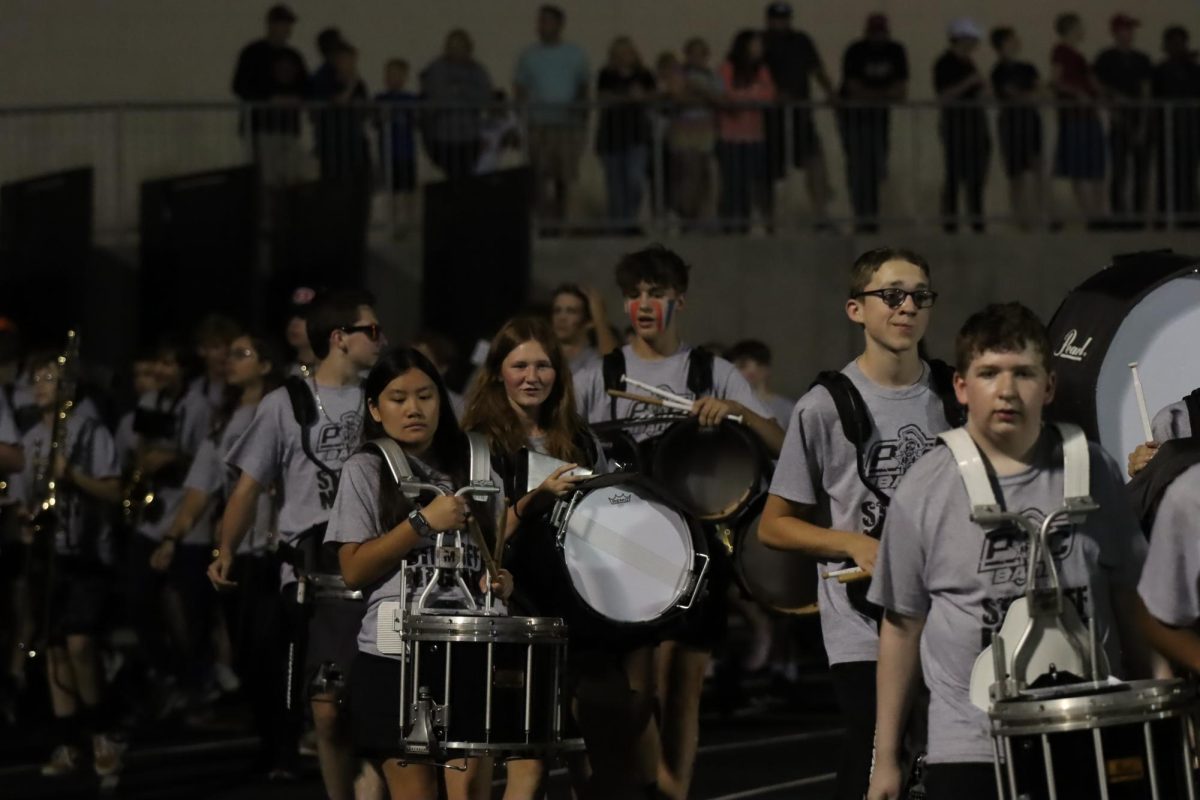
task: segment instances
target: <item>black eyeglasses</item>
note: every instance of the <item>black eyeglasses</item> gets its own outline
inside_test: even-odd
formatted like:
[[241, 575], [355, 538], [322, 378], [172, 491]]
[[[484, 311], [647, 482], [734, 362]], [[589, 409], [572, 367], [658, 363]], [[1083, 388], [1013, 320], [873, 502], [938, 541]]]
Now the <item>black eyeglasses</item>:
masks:
[[852, 298], [871, 296], [879, 297], [888, 307], [893, 309], [901, 307], [908, 297], [912, 297], [915, 306], [919, 309], [929, 308], [933, 306], [938, 296], [936, 291], [925, 289], [919, 289], [911, 292], [897, 287], [890, 287], [871, 291], [865, 291], [854, 294]]
[[364, 333], [373, 342], [378, 341], [382, 333], [382, 326], [376, 323], [347, 326], [343, 326], [338, 329], [348, 334], [359, 333]]

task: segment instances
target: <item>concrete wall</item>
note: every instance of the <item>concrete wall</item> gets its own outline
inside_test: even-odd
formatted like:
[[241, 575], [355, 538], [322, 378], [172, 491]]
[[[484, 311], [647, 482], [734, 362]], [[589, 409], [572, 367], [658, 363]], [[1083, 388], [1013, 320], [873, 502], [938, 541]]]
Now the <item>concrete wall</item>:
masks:
[[[697, 237], [665, 241], [693, 265], [688, 307], [682, 318], [686, 338], [694, 343], [718, 341], [728, 345], [743, 337], [761, 338], [775, 350], [777, 390], [794, 396], [803, 392], [819, 369], [840, 367], [862, 349], [861, 333], [848, 321], [843, 312], [848, 267], [859, 252], [884, 243], [913, 247], [931, 261], [934, 287], [941, 293], [927, 339], [931, 354], [951, 360], [954, 334], [967, 315], [991, 301], [1020, 300], [1048, 320], [1068, 291], [1107, 263], [1114, 254], [1164, 248], [1200, 255], [1200, 234], [1063, 234], [963, 236], [900, 236], [882, 240], [844, 237], [713, 238]], [[543, 301], [555, 285], [568, 280], [603, 288], [614, 324], [623, 327], [620, 298], [612, 279], [612, 268], [621, 254], [644, 244], [636, 239], [558, 239], [536, 243], [533, 276], [536, 298]], [[380, 301], [381, 315], [394, 338], [412, 333], [419, 324], [420, 251], [417, 245], [380, 244], [373, 249], [369, 280]]]

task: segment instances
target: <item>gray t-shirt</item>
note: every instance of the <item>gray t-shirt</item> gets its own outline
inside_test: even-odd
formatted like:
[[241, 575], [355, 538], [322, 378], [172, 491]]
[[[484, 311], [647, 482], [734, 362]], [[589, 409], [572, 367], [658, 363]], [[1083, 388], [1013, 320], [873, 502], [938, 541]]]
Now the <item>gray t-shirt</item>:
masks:
[[[113, 508], [66, 483], [57, 492], [56, 507], [63, 523], [55, 535], [55, 550], [59, 555], [83, 557], [111, 565], [114, 557], [110, 521]], [[108, 430], [94, 418], [73, 416], [68, 420], [65, 450], [69, 464], [76, 470], [95, 479], [119, 478], [120, 472], [114, 442]], [[26, 457], [21, 484], [25, 506], [32, 511], [46, 498], [35, 496], [42, 489], [35, 484], [35, 477], [49, 459], [51, 431], [49, 425], [40, 421], [21, 438]]]
[[[255, 413], [256, 406], [240, 406], [234, 412], [217, 440], [210, 436], [203, 442], [194, 459], [184, 482], [184, 489], [194, 489], [204, 492], [216, 501], [212, 507], [219, 512], [226, 502], [238, 478], [238, 471], [224, 461], [237, 441], [250, 425]], [[269, 492], [265, 491], [259, 494], [253, 525], [238, 547], [238, 554], [261, 552], [269, 546], [273, 521], [273, 498]]]
[[[358, 385], [340, 387], [320, 386], [317, 421], [309, 430], [310, 450], [334, 475], [322, 469], [307, 456], [301, 444], [301, 427], [296, 421], [287, 387], [282, 387], [268, 394], [259, 405], [249, 426], [226, 457], [227, 463], [250, 476], [264, 488], [274, 483], [281, 486], [283, 498], [279, 513], [278, 524], [281, 537], [288, 541], [313, 526], [327, 521], [337, 493], [336, 475], [359, 444], [362, 424], [363, 393]], [[310, 380], [305, 383], [311, 392], [314, 383]]]
[[1167, 406], [1156, 413], [1152, 421], [1151, 428], [1154, 441], [1160, 444], [1172, 439], [1187, 438], [1192, 435], [1192, 430], [1189, 413], [1185, 402], [1181, 400]]
[[772, 416], [786, 433], [790, 425], [793, 410], [795, 406], [795, 401], [791, 399], [772, 393], [768, 393], [765, 397], [761, 398], [770, 411]]
[[[16, 426], [14, 414], [8, 403], [5, 393], [0, 390], [0, 444], [20, 446], [22, 437]], [[0, 493], [0, 506], [12, 505], [20, 500], [21, 486], [20, 472], [9, 475], [0, 475], [8, 484], [6, 489]]]
[[589, 366], [594, 362], [600, 361], [600, 356], [597, 350], [590, 346], [584, 346], [572, 357], [568, 361], [568, 368], [573, 376], [577, 375], [580, 371]]
[[[814, 524], [842, 531], [877, 531], [885, 513], [877, 497], [861, 480], [857, 468], [857, 452], [844, 435], [833, 397], [819, 385], [805, 394], [796, 404], [771, 484], [770, 493], [794, 503], [815, 506]], [[947, 429], [943, 406], [930, 384], [930, 371], [926, 365], [919, 380], [908, 388], [885, 388], [869, 380], [853, 360], [841, 370], [860, 392], [873, 420], [872, 434], [864, 449], [864, 467], [868, 478], [881, 491], [890, 496], [905, 473], [935, 444], [937, 434]], [[825, 646], [831, 664], [878, 660], [878, 633], [875, 621], [851, 605], [847, 585], [818, 577], [818, 602]], [[852, 560], [819, 563], [818, 572], [854, 567]]]
[[[684, 345], [670, 357], [651, 361], [639, 357], [629, 344], [623, 348], [626, 376], [689, 399], [697, 399], [687, 387], [688, 363], [691, 346]], [[602, 360], [596, 360], [574, 376], [577, 407], [582, 416], [590, 423], [612, 420], [610, 399], [604, 385]], [[713, 361], [713, 398], [736, 401], [760, 416], [771, 418], [772, 414], [756, 396], [744, 378], [729, 361], [716, 356]], [[619, 398], [616, 402], [616, 418], [648, 419], [681, 412], [660, 406], [645, 404]], [[637, 441], [643, 441], [662, 434], [671, 423], [641, 425], [628, 429]], [[647, 393], [633, 387], [623, 387], [627, 391], [637, 394]]]
[[[171, 468], [177, 482], [180, 474], [185, 474], [194, 455], [210, 432], [212, 408], [203, 393], [187, 393], [176, 403], [156, 392], [144, 394], [139, 400], [139, 408], [164, 412], [172, 412], [175, 420], [174, 436], [164, 439], [145, 441], [148, 446], [171, 448], [178, 451], [182, 469]], [[146, 509], [137, 527], [138, 533], [154, 541], [160, 541], [168, 530], [182, 503], [185, 492], [181, 483], [174, 485], [155, 485], [155, 502]], [[202, 518], [182, 539], [181, 544], [202, 546], [212, 543], [213, 529], [210, 518]], [[136, 433], [133, 440], [135, 448], [138, 440]]]
[[[973, 663], [1002, 624], [1008, 607], [1027, 590], [1027, 539], [1012, 526], [988, 532], [970, 520], [969, 499], [950, 448], [938, 446], [918, 462], [899, 485], [890, 506], [868, 599], [901, 615], [926, 619], [920, 647], [925, 682], [930, 689], [928, 759], [930, 763], [990, 762], [994, 759], [987, 714], [973, 705], [968, 696]], [[1098, 445], [1090, 443], [1090, 494], [1100, 507], [1079, 526], [1065, 521], [1051, 528], [1050, 541], [1065, 596], [1073, 602], [1084, 622], [1093, 614], [1113, 670], [1120, 671], [1120, 646], [1112, 617], [1112, 589], [1136, 586], [1146, 554], [1146, 543], [1130, 505], [1117, 467]], [[1035, 466], [1018, 474], [992, 480], [997, 500], [1006, 510], [1018, 510], [1038, 520], [1063, 505], [1062, 445], [1056, 433], [1045, 433], [1042, 438]]]
[[[382, 459], [374, 450], [366, 450], [350, 457], [344, 464], [335, 503], [331, 512], [325, 542], [360, 543], [382, 536], [390, 530], [380, 518], [380, 483]], [[360, 651], [373, 655], [396, 658], [400, 656], [380, 654], [376, 641], [379, 606], [384, 601], [401, 599], [401, 571], [396, 569], [364, 590], [367, 605], [357, 640]], [[406, 555], [406, 562], [415, 568], [408, 571], [406, 604], [412, 606], [434, 575], [435, 538], [424, 539]], [[444, 572], [427, 601], [427, 606], [452, 608], [462, 605], [461, 592], [453, 582], [453, 573]], [[464, 532], [464, 561], [469, 577], [465, 581], [475, 597], [479, 597], [478, 579], [483, 569], [479, 551]], [[415, 475], [424, 482], [436, 484], [449, 491], [453, 489], [450, 477], [409, 456], [408, 461]], [[412, 510], [409, 502], [404, 499], [402, 508]], [[421, 504], [427, 504], [432, 498], [422, 497]], [[452, 544], [452, 536], [447, 536], [446, 544]], [[500, 486], [498, 476], [491, 477]]]
[[1193, 627], [1200, 618], [1200, 533], [1200, 464], [1195, 464], [1177, 476], [1163, 494], [1151, 532], [1149, 551], [1139, 586], [1139, 592], [1149, 612], [1165, 624], [1178, 627]]

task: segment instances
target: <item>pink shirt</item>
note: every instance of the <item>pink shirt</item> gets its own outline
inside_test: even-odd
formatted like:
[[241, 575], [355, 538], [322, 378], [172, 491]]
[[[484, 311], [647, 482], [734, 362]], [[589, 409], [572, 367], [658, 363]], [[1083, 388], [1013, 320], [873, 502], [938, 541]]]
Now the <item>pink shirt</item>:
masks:
[[[764, 140], [764, 113], [762, 109], [723, 109], [719, 116], [719, 135], [722, 140], [737, 142], [756, 142]], [[720, 73], [725, 100], [734, 102], [759, 103], [773, 102], [776, 98], [776, 90], [766, 65], [761, 66], [753, 81], [749, 85], [733, 87], [733, 66], [727, 61], [720, 66]]]

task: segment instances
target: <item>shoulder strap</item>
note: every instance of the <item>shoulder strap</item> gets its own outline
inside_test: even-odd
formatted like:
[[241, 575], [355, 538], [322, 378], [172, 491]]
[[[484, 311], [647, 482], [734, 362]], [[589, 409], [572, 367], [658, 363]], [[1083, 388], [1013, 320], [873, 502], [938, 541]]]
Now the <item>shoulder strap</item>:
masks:
[[927, 359], [930, 370], [930, 382], [934, 393], [938, 396], [942, 403], [944, 415], [948, 425], [952, 428], [957, 428], [966, 424], [966, 410], [958, 401], [954, 390], [953, 379], [956, 369], [946, 362], [939, 359]]
[[1064, 464], [1064, 505], [1068, 507], [1083, 505], [1091, 505], [1090, 488], [1090, 457], [1087, 439], [1082, 429], [1073, 423], [1055, 422], [1055, 426], [1061, 435]]
[[999, 513], [1000, 509], [980, 452], [966, 429], [961, 427], [940, 433], [938, 438], [947, 445], [954, 457], [967, 492], [971, 510], [972, 519], [979, 515]]
[[1200, 388], [1197, 388], [1183, 398], [1189, 415], [1190, 426], [1193, 436], [1200, 436]]
[[[483, 433], [476, 431], [466, 432], [469, 450], [468, 480], [472, 486], [481, 485], [493, 485], [491, 480], [492, 462], [490, 446], [486, 437]], [[486, 494], [472, 495], [472, 499], [478, 502], [486, 502], [491, 498]]]
[[[626, 369], [626, 363], [623, 349], [619, 347], [602, 357], [602, 372], [605, 391], [611, 390], [624, 391], [623, 379]], [[616, 407], [618, 398], [610, 397], [610, 419], [617, 419]]]
[[885, 509], [889, 503], [890, 497], [867, 477], [863, 450], [874, 426], [865, 402], [860, 393], [848, 376], [838, 371], [821, 371], [812, 385], [821, 386], [829, 392], [835, 404], [844, 436], [856, 451], [856, 468], [861, 482], [873, 493]]
[[313, 451], [310, 439], [310, 431], [317, 421], [317, 410], [315, 400], [304, 379], [298, 376], [291, 376], [286, 379], [284, 384], [290, 400], [294, 417], [301, 430], [300, 442], [303, 453], [317, 468], [331, 476], [336, 484], [339, 473], [320, 460]]
[[715, 357], [712, 352], [703, 348], [695, 348], [690, 351], [688, 360], [687, 387], [696, 399], [712, 394], [714, 386], [714, 365]]
[[386, 463], [393, 478], [398, 486], [403, 480], [415, 477], [414, 473], [401, 447], [391, 437], [382, 437], [367, 441], [363, 447], [372, 447], [379, 453]]

